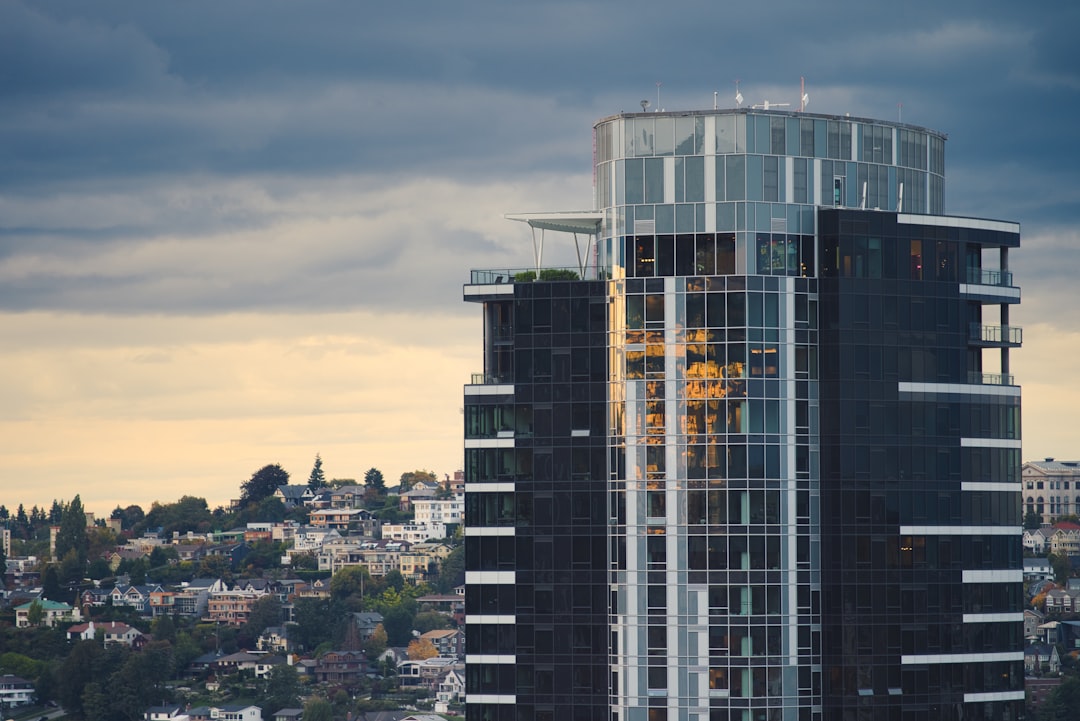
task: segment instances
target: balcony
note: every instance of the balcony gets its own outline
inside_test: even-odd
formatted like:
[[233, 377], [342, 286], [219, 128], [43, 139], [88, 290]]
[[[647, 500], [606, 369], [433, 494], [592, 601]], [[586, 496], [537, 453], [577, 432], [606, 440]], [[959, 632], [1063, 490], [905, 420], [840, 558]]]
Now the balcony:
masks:
[[967, 283], [975, 285], [982, 285], [1004, 287], [1013, 287], [1012, 281], [1013, 275], [1010, 271], [994, 270], [975, 268], [969, 268], [967, 275]]
[[995, 347], [999, 348], [1010, 347], [1019, 347], [1022, 343], [1022, 328], [1011, 326], [987, 325], [974, 322], [969, 325], [969, 339], [974, 345], [982, 347]]
[[1020, 299], [1020, 288], [1013, 286], [1013, 275], [1010, 271], [975, 268], [968, 268], [966, 282], [961, 284], [960, 288], [963, 295], [997, 303], [1017, 303]]

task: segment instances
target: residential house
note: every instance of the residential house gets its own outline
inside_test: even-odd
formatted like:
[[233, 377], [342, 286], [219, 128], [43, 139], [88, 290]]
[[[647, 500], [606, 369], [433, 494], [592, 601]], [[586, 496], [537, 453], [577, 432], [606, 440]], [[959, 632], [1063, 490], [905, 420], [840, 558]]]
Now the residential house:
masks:
[[412, 511], [413, 504], [416, 500], [425, 499], [432, 499], [436, 497], [439, 491], [438, 484], [428, 484], [424, 482], [418, 482], [407, 491], [399, 494], [398, 498], [399, 508], [401, 512], [408, 513]]
[[271, 528], [271, 541], [278, 542], [290, 543], [294, 540], [296, 532], [300, 528], [300, 524], [295, 521], [289, 520], [279, 523], [274, 523]]
[[242, 591], [264, 595], [274, 594], [276, 591], [277, 582], [271, 579], [253, 578], [251, 579], [243, 579], [236, 582], [233, 586], [233, 590]]
[[1048, 673], [1056, 675], [1061, 672], [1060, 658], [1055, 645], [1038, 643], [1027, 646], [1024, 650], [1024, 657], [1025, 671], [1030, 674], [1039, 674]]
[[293, 551], [298, 552], [312, 552], [317, 551], [322, 547], [324, 540], [333, 535], [340, 538], [340, 534], [325, 527], [304, 526], [297, 529], [293, 541]]
[[303, 713], [303, 709], [299, 708], [284, 708], [277, 711], [273, 716], [273, 721], [301, 721]]
[[178, 593], [174, 590], [156, 590], [149, 593], [148, 605], [151, 616], [156, 617], [164, 615], [172, 615], [176, 612], [175, 607], [175, 603]]
[[414, 582], [421, 582], [429, 580], [437, 573], [442, 561], [451, 553], [452, 548], [445, 543], [435, 542], [414, 543], [408, 551], [403, 551], [399, 557], [400, 571], [405, 578]]
[[287, 510], [302, 506], [316, 495], [313, 489], [305, 485], [284, 485], [278, 487], [272, 495], [280, 500]]
[[1046, 580], [1054, 578], [1054, 571], [1048, 559], [1041, 557], [1026, 557], [1022, 560], [1024, 565], [1023, 572], [1023, 577], [1025, 581], [1038, 580]]
[[179, 561], [197, 562], [202, 559], [205, 554], [206, 544], [202, 543], [179, 543], [172, 546], [176, 551]]
[[68, 640], [94, 640], [98, 633], [102, 634], [103, 645], [117, 644], [132, 647], [139, 645], [139, 641], [145, 637], [139, 630], [124, 623], [113, 621], [90, 622], [71, 626], [67, 631]]
[[261, 708], [256, 706], [239, 704], [233, 704], [219, 706], [194, 708], [187, 711], [187, 716], [190, 721], [262, 721], [262, 715]]
[[256, 601], [267, 594], [257, 592], [241, 591], [225, 591], [209, 596], [206, 619], [213, 622], [220, 622], [236, 626], [243, 625], [248, 619]]
[[349, 508], [332, 508], [313, 510], [309, 515], [309, 523], [313, 526], [340, 530], [345, 531], [352, 527], [359, 527], [363, 521], [372, 519], [372, 515], [368, 510]]
[[1036, 609], [1024, 609], [1024, 637], [1028, 639], [1035, 637], [1037, 633], [1037, 629], [1044, 621], [1045, 615]]
[[172, 721], [178, 717], [183, 713], [183, 706], [175, 705], [156, 706], [151, 707], [144, 712], [144, 721]]
[[463, 631], [456, 629], [440, 629], [426, 632], [420, 635], [420, 640], [429, 640], [439, 652], [439, 656], [455, 658], [460, 661], [465, 661], [465, 635]]
[[465, 664], [455, 658], [435, 657], [416, 661], [411, 659], [398, 663], [398, 670], [399, 684], [404, 688], [425, 688], [433, 693], [437, 692], [439, 685], [448, 673], [452, 670], [460, 674], [464, 673]]
[[1042, 555], [1046, 553], [1048, 535], [1053, 532], [1052, 527], [1046, 526], [1038, 529], [1027, 529], [1023, 531], [1022, 538], [1023, 547], [1028, 551], [1036, 555]]
[[294, 644], [288, 637], [288, 626], [273, 626], [265, 629], [257, 640], [258, 650], [269, 652], [275, 652], [288, 653], [293, 650]]
[[440, 704], [442, 704], [441, 709], [445, 712], [449, 704], [463, 700], [465, 696], [465, 689], [464, 674], [452, 669], [446, 673], [446, 674], [440, 682], [436, 694], [436, 710], [440, 710]]
[[219, 593], [227, 590], [226, 584], [220, 579], [201, 578], [193, 580], [181, 586], [172, 599], [174, 612], [180, 615], [188, 617], [201, 618], [207, 613], [209, 597], [214, 593]]
[[329, 651], [317, 660], [315, 671], [316, 681], [321, 682], [350, 685], [357, 683], [368, 670], [365, 653], [357, 651]]
[[464, 494], [458, 494], [448, 498], [417, 498], [412, 501], [415, 522], [426, 525], [440, 523], [444, 525], [463, 523], [464, 517]]
[[1054, 613], [1070, 613], [1077, 609], [1077, 594], [1075, 592], [1071, 593], [1067, 590], [1055, 588], [1046, 593], [1045, 609], [1047, 614]]
[[240, 542], [225, 543], [209, 547], [206, 552], [206, 556], [219, 556], [227, 558], [231, 569], [236, 570], [240, 565], [244, 558], [251, 553], [251, 548], [246, 543]]
[[97, 608], [104, 607], [110, 594], [110, 590], [97, 588], [83, 590], [79, 597], [80, 605], [84, 610], [93, 607]]
[[148, 614], [150, 610], [150, 597], [152, 593], [164, 591], [160, 585], [143, 585], [139, 586], [131, 585], [122, 586], [118, 584], [110, 593], [109, 599], [114, 607], [129, 607], [141, 614]]
[[464, 625], [464, 594], [435, 594], [418, 597], [417, 601], [421, 610], [426, 611], [436, 611], [455, 619], [460, 627]]
[[352, 614], [358, 637], [363, 641], [366, 641], [372, 637], [378, 625], [383, 622], [383, 617], [380, 613], [374, 612], [356, 612]]
[[39, 605], [43, 613], [42, 624], [51, 628], [59, 624], [80, 621], [82, 617], [80, 610], [65, 603], [44, 599], [39, 599], [15, 607], [17, 628], [26, 628], [31, 626], [29, 618], [30, 611], [34, 604]]
[[253, 544], [261, 542], [266, 542], [268, 543], [272, 541], [272, 528], [268, 526], [267, 528], [249, 528], [245, 531], [243, 539], [246, 544]]
[[435, 523], [422, 525], [414, 522], [398, 524], [383, 524], [381, 529], [382, 539], [402, 540], [412, 543], [419, 543], [433, 539], [446, 538], [446, 526], [441, 523]]
[[132, 561], [147, 557], [150, 551], [140, 546], [135, 546], [125, 545], [117, 548], [105, 556], [111, 571], [116, 572], [122, 562], [126, 560]]
[[1025, 694], [1027, 701], [1027, 706], [1033, 713], [1028, 713], [1028, 718], [1038, 718], [1037, 711], [1039, 707], [1056, 688], [1062, 684], [1063, 679], [1060, 675], [1055, 677], [1026, 677], [1024, 683]]
[[330, 578], [325, 579], [317, 579], [312, 582], [310, 586], [297, 591], [297, 598], [317, 598], [321, 599], [330, 597]]
[[412, 544], [407, 541], [394, 541], [381, 538], [379, 541], [369, 544], [360, 551], [360, 565], [364, 566], [373, 577], [381, 577], [393, 570], [400, 570], [401, 554], [409, 552]]
[[245, 651], [241, 651], [218, 658], [210, 667], [219, 674], [227, 674], [245, 671], [250, 671], [255, 678], [264, 678], [273, 667], [287, 663], [283, 656], [264, 653], [253, 653]]
[[0, 675], [0, 709], [9, 709], [29, 705], [34, 702], [34, 684], [30, 681], [21, 677], [9, 674]]
[[1080, 553], [1080, 527], [1074, 528], [1077, 524], [1067, 523], [1059, 523], [1055, 525], [1055, 530], [1049, 536], [1047, 545], [1050, 551], [1056, 555], [1072, 555]]
[[330, 507], [344, 509], [361, 507], [367, 491], [366, 487], [361, 485], [347, 485], [334, 489], [330, 489], [329, 498]]

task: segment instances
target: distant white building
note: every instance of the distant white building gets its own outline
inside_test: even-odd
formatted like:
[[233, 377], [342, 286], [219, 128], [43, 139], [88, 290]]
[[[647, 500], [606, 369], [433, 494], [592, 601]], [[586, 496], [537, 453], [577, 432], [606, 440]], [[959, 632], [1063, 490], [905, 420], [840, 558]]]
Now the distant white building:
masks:
[[440, 539], [446, 537], [446, 526], [442, 523], [421, 524], [417, 523], [406, 523], [404, 524], [383, 524], [382, 529], [382, 535], [383, 539], [403, 540], [412, 543], [418, 543], [432, 539]]
[[464, 519], [464, 494], [458, 494], [452, 497], [444, 499], [430, 498], [420, 498], [413, 500], [412, 505], [415, 513], [414, 518], [415, 522], [422, 525], [445, 524], [461, 524]]

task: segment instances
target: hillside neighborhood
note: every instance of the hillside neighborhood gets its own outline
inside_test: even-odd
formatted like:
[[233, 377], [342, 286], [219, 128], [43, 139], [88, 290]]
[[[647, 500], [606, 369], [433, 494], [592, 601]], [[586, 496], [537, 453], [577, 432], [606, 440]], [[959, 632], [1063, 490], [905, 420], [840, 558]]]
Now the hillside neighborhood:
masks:
[[64, 714], [71, 718], [265, 721], [331, 718], [429, 721], [459, 712], [464, 698], [463, 474], [438, 478], [431, 472], [404, 474], [400, 486], [387, 489], [377, 469], [368, 470], [364, 484], [322, 479], [319, 457], [307, 485], [292, 484], [279, 466], [266, 466], [241, 486], [241, 498], [212, 512], [202, 499], [183, 498], [174, 504], [155, 504], [148, 514], [137, 507], [117, 508], [108, 519], [95, 519], [79, 502], [55, 503], [51, 512], [0, 509], [5, 574], [0, 616], [0, 711], [5, 719]]

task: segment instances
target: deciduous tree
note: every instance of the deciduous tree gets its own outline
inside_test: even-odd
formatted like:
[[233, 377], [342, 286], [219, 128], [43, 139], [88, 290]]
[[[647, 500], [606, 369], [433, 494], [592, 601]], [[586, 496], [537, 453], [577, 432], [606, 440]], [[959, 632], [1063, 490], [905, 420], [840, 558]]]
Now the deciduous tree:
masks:
[[438, 478], [433, 472], [425, 470], [417, 470], [403, 473], [400, 478], [400, 487], [403, 492], [409, 489], [418, 482], [437, 482]]
[[315, 696], [309, 699], [304, 707], [303, 716], [304, 721], [333, 721], [333, 708], [330, 702], [323, 698]]
[[278, 464], [269, 464], [256, 471], [249, 480], [244, 482], [241, 486], [241, 502], [244, 506], [259, 502], [273, 495], [277, 488], [289, 484], [289, 474]]
[[433, 658], [439, 655], [438, 650], [430, 640], [425, 638], [419, 638], [410, 642], [406, 650], [408, 658], [412, 660], [424, 660], [429, 658]]

